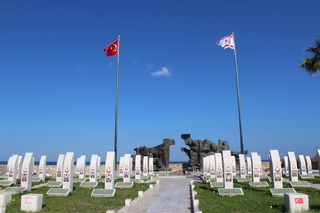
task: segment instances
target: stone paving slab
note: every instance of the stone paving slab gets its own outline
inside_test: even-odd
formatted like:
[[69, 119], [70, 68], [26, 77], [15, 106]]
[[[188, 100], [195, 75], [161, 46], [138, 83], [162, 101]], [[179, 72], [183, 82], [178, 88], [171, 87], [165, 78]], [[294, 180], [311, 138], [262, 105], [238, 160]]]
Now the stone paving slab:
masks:
[[191, 198], [190, 191], [190, 181], [196, 177], [188, 178], [183, 176], [180, 178], [175, 177], [173, 178], [159, 178], [159, 182], [160, 186], [152, 194], [145, 198], [134, 208], [129, 212], [132, 213], [167, 213], [171, 212], [188, 213], [192, 212]]

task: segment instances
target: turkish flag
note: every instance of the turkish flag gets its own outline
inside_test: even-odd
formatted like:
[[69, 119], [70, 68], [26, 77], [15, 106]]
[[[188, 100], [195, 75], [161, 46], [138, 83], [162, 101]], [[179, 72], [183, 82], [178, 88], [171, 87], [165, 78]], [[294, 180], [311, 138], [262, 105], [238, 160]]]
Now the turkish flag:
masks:
[[303, 203], [303, 198], [295, 198], [295, 203], [298, 204], [303, 204], [304, 202]]
[[104, 50], [107, 54], [107, 56], [112, 56], [118, 53], [118, 40], [115, 41], [111, 43], [107, 46], [104, 48]]

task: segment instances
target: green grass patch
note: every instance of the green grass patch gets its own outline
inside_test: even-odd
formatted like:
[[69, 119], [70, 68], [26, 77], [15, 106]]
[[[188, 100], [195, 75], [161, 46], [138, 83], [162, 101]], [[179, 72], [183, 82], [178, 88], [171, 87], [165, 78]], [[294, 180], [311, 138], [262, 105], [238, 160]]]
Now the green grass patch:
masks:
[[[196, 199], [199, 199], [199, 209], [203, 212], [207, 213], [216, 212], [236, 212], [242, 213], [255, 212], [253, 213], [262, 212], [285, 212], [284, 201], [284, 197], [273, 197], [270, 192], [270, 187], [250, 187], [249, 183], [234, 183], [234, 188], [242, 188], [245, 195], [231, 197], [227, 196], [220, 196], [218, 193], [218, 188], [210, 188], [210, 185], [207, 183], [199, 183], [195, 182], [195, 191], [197, 191]], [[295, 187], [296, 193], [301, 193], [308, 194], [309, 198], [309, 202], [310, 208], [309, 212], [320, 212], [320, 191], [316, 189], [307, 187]], [[284, 188], [290, 187], [288, 183], [284, 183]]]
[[[125, 205], [125, 199], [130, 199], [134, 200], [138, 195], [138, 191], [144, 191], [148, 189], [150, 183], [145, 184], [135, 183], [132, 189], [116, 189], [116, 194], [114, 198], [91, 197], [91, 193], [93, 190], [93, 188], [87, 188], [79, 187], [80, 183], [74, 183], [74, 192], [67, 197], [57, 196], [50, 196], [46, 195], [46, 194], [50, 188], [46, 187], [42, 187], [31, 191], [19, 194], [13, 195], [11, 203], [7, 205], [6, 210], [7, 212], [14, 213], [23, 212], [20, 210], [21, 204], [21, 195], [30, 193], [35, 194], [44, 194], [43, 203], [43, 208], [40, 212], [46, 212], [55, 213], [59, 212], [70, 213], [84, 213], [89, 212], [100, 213], [104, 213], [108, 210], [118, 210]], [[104, 188], [104, 183], [100, 182], [96, 188]]]

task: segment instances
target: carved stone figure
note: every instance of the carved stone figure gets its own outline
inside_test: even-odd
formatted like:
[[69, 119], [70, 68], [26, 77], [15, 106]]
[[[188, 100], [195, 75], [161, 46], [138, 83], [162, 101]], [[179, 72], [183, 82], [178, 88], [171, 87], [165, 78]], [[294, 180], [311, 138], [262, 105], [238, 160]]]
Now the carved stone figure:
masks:
[[[218, 145], [207, 139], [203, 140], [204, 141], [199, 140], [195, 140], [191, 139], [190, 134], [182, 134], [181, 137], [185, 142], [186, 145], [190, 147], [190, 149], [185, 148], [181, 148], [181, 151], [184, 151], [189, 158], [189, 161], [190, 165], [189, 169], [200, 169], [203, 165], [203, 157], [214, 154], [214, 153], [221, 152], [224, 150], [230, 150], [230, 146], [228, 145], [228, 141], [218, 140]], [[238, 152], [231, 152], [231, 154], [236, 156], [236, 161], [240, 153]], [[247, 151], [246, 149], [245, 153], [246, 155]]]
[[170, 147], [171, 145], [175, 145], [175, 143], [174, 139], [169, 139], [165, 138], [167, 139], [163, 139], [163, 143], [157, 146], [148, 148], [145, 146], [138, 147], [134, 149], [136, 151], [136, 155], [146, 156], [151, 157], [153, 157], [154, 165], [154, 170], [157, 171], [162, 171], [169, 170]]

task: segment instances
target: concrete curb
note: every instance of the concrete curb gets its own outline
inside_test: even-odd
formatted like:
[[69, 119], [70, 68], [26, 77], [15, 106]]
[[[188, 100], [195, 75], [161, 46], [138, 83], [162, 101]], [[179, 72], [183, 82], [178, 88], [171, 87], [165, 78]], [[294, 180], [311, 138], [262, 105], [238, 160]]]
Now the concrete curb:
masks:
[[117, 213], [129, 213], [135, 210], [135, 209], [139, 204], [142, 201], [148, 196], [153, 193], [158, 189], [159, 189], [159, 184], [160, 186], [159, 180], [157, 180], [155, 185], [151, 184], [149, 185], [149, 189], [144, 192], [140, 191], [138, 193], [138, 197], [132, 201], [131, 199], [126, 199], [125, 202], [125, 206], [119, 210], [118, 209]]
[[191, 201], [192, 207], [191, 205], [192, 211], [194, 213], [202, 213], [202, 211], [200, 211], [198, 207], [199, 203], [199, 200], [197, 199], [195, 199], [195, 197], [197, 194], [196, 190], [195, 192], [194, 189], [195, 185], [193, 185], [194, 181], [195, 180], [191, 180], [190, 183], [190, 187]]

